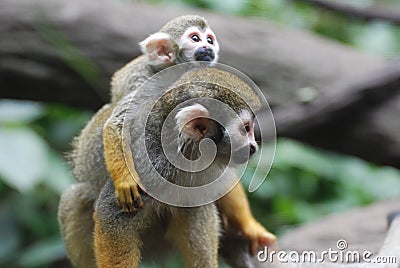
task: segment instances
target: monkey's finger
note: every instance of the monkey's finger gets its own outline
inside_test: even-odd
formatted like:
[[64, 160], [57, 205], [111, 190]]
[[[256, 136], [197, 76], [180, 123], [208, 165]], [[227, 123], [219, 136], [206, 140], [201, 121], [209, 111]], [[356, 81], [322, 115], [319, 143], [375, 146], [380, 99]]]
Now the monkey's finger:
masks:
[[118, 204], [121, 208], [123, 212], [130, 213], [128, 212], [133, 212], [137, 209], [133, 206], [133, 201], [131, 196], [130, 193], [126, 193], [126, 191], [116, 191], [115, 195], [116, 195]]
[[127, 213], [128, 211], [129, 213], [129, 208], [127, 207], [126, 202], [125, 202], [121, 200], [117, 199], [117, 204], [118, 202], [119, 207], [121, 207], [122, 211]]
[[133, 213], [134, 212], [137, 210], [134, 205], [133, 203], [129, 203], [127, 204], [129, 212]]
[[132, 212], [131, 213], [136, 211], [136, 208], [135, 208], [131, 192], [130, 188], [129, 190], [124, 193], [125, 195], [125, 204], [124, 204], [126, 207], [128, 212]]
[[135, 203], [137, 208], [142, 208], [143, 207], [143, 203], [141, 197], [139, 197], [134, 201]]
[[140, 208], [143, 207], [143, 203], [141, 197], [141, 196], [137, 188], [133, 188], [135, 189], [131, 189], [131, 197], [133, 200], [134, 204], [136, 204], [135, 208], [136, 207]]
[[124, 212], [126, 212], [131, 213], [136, 211], [136, 209], [132, 201], [131, 196], [129, 196], [129, 198], [128, 196], [123, 204], [123, 208]]
[[277, 239], [276, 236], [271, 233], [267, 232], [264, 236], [260, 236], [258, 239], [258, 243], [260, 247], [267, 246], [271, 246], [275, 244]]
[[115, 191], [115, 195], [117, 204], [119, 207], [123, 208], [123, 205], [124, 201], [123, 201], [121, 196], [119, 192], [117, 191]]
[[275, 245], [276, 243], [276, 236], [271, 233], [266, 233], [265, 236], [261, 236], [257, 238], [259, 239], [252, 239], [251, 242], [251, 252], [254, 256], [257, 252], [257, 251], [265, 246], [271, 247]]
[[125, 204], [127, 203], [122, 202], [118, 202], [119, 207], [121, 207], [122, 211], [126, 213], [130, 212], [129, 207]]
[[125, 213], [129, 213], [130, 212], [129, 208], [125, 205], [122, 205], [121, 207], [123, 212]]

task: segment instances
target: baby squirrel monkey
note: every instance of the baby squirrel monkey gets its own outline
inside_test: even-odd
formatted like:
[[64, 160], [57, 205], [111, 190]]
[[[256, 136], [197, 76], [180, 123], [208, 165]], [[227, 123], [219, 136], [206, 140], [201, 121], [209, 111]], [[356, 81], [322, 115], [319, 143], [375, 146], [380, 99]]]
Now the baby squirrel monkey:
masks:
[[[203, 18], [196, 16], [183, 16], [175, 19], [165, 25], [159, 32], [152, 35], [140, 43], [144, 55], [134, 60], [121, 69], [114, 75], [112, 83], [112, 101], [116, 102], [128, 93], [138, 87], [138, 82], [142, 83], [149, 78], [149, 74], [178, 63], [193, 61], [208, 61], [212, 64], [218, 60], [219, 45], [215, 35]], [[122, 122], [115, 122], [108, 120], [104, 126], [103, 138], [106, 166], [114, 182], [115, 193], [118, 204], [122, 207], [123, 211], [132, 212], [136, 210], [135, 206], [142, 207], [142, 201], [138, 186], [140, 178], [135, 170], [133, 160], [130, 164], [131, 168], [129, 172], [122, 148], [121, 130], [117, 126]], [[254, 219], [251, 213], [247, 199], [242, 185], [238, 184], [233, 190], [219, 201], [218, 205], [223, 218], [228, 225], [239, 231], [245, 236], [250, 239], [252, 252], [255, 253], [259, 246], [274, 244], [276, 238]], [[127, 159], [132, 159], [131, 154]]]
[[[78, 182], [67, 189], [61, 196], [58, 215], [62, 234], [68, 255], [74, 267], [94, 267], [93, 236], [94, 223], [92, 217], [94, 210], [94, 204], [110, 175], [114, 183], [116, 199], [124, 211], [135, 211], [134, 202], [140, 206], [142, 201], [136, 181], [141, 181], [138, 175], [133, 179], [123, 156], [121, 132], [119, 126], [110, 120], [111, 115], [122, 99], [131, 92], [138, 88], [154, 74], [163, 69], [178, 63], [198, 60], [216, 62], [218, 58], [219, 46], [214, 34], [204, 19], [197, 16], [182, 16], [170, 21], [157, 33], [150, 36], [141, 43], [143, 54], [126, 65], [114, 75], [112, 82], [112, 101], [101, 108], [92, 118], [74, 142], [74, 150], [71, 156], [71, 162], [74, 174]], [[224, 228], [241, 233], [250, 240], [253, 253], [259, 245], [272, 244], [276, 238], [270, 233], [253, 218], [243, 187], [240, 182], [231, 192], [216, 202], [224, 220], [227, 224]], [[133, 157], [130, 164], [134, 166]]]
[[[202, 18], [198, 16], [181, 16], [169, 22], [156, 33], [151, 35], [140, 43], [143, 55], [133, 60], [114, 74], [111, 85], [112, 97], [112, 103], [116, 103], [130, 92], [135, 90], [157, 72], [173, 65], [180, 63], [198, 61], [205, 61], [211, 64], [217, 62], [218, 58], [219, 46], [214, 33], [209, 27], [206, 21]], [[123, 153], [121, 144], [122, 142], [121, 131], [118, 125], [122, 122], [115, 122], [108, 120], [104, 126], [103, 138], [105, 159], [107, 168], [114, 182], [116, 198], [119, 204], [125, 212], [132, 212], [136, 210], [134, 203], [136, 203], [137, 207], [142, 207], [142, 202], [137, 183], [140, 179], [134, 168], [131, 155], [128, 156], [132, 166], [130, 173]], [[131, 172], [134, 176], [133, 180]]]
[[[236, 76], [227, 71], [212, 67], [194, 68], [186, 73], [167, 89], [156, 86], [128, 94], [114, 110], [109, 120], [125, 123], [124, 132], [129, 134], [125, 144], [129, 149], [134, 151], [133, 160], [144, 185], [149, 188], [154, 187], [168, 196], [175, 195], [181, 200], [193, 200], [193, 193], [175, 192], [169, 191], [163, 187], [159, 188], [161, 182], [157, 174], [169, 182], [188, 187], [194, 187], [208, 184], [217, 179], [220, 175], [231, 171], [231, 160], [237, 164], [245, 163], [258, 147], [254, 138], [253, 125], [254, 113], [261, 108], [261, 100], [251, 87]], [[219, 232], [219, 218], [218, 211], [214, 203], [191, 207], [180, 207], [166, 204], [147, 195], [142, 196], [146, 205], [135, 213], [124, 213], [116, 202], [115, 189], [115, 182], [108, 181], [103, 188], [97, 200], [94, 216], [95, 225], [94, 240], [96, 260], [99, 268], [139, 267], [142, 259], [148, 259], [160, 261], [165, 254], [173, 253], [175, 247], [179, 250], [186, 267], [218, 268]], [[162, 130], [164, 126], [172, 140], [171, 152], [180, 152], [186, 159], [205, 161], [200, 152], [201, 141], [209, 138], [215, 144], [216, 154], [212, 162], [204, 169], [194, 172], [176, 167], [168, 158], [162, 144]], [[211, 190], [197, 189], [199, 196], [205, 196]], [[252, 267], [249, 265], [241, 266], [237, 262], [233, 267]], [[143, 106], [152, 108], [149, 112], [144, 112]], [[226, 104], [216, 106], [215, 100]], [[146, 130], [140, 125], [145, 121]], [[166, 117], [173, 118], [168, 123]], [[206, 76], [208, 82], [202, 82]], [[153, 106], [152, 99], [157, 99]], [[219, 118], [216, 121], [210, 118]], [[130, 97], [135, 93], [134, 99]], [[234, 203], [239, 201], [229, 200]]]

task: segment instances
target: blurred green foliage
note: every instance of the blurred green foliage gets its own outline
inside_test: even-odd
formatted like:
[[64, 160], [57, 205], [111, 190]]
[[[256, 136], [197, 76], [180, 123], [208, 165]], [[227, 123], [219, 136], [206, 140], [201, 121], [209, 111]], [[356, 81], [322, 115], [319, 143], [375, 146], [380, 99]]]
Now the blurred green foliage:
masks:
[[[70, 267], [65, 259], [65, 251], [60, 237], [56, 215], [59, 195], [67, 186], [73, 182], [73, 178], [64, 156], [70, 149], [70, 143], [92, 115], [88, 112], [76, 110], [59, 105], [42, 104], [31, 102], [0, 100], [0, 267]], [[377, 166], [356, 158], [324, 151], [287, 139], [279, 139], [274, 163], [267, 179], [256, 192], [249, 194], [251, 205], [255, 215], [271, 230], [280, 234], [296, 225], [313, 220], [324, 215], [377, 201], [400, 196], [400, 171], [393, 168]], [[400, 52], [400, 29], [383, 21], [365, 22], [345, 17], [304, 4], [286, 0], [244, 0], [240, 1], [184, 0], [154, 0], [150, 2], [166, 2], [178, 5], [188, 5], [236, 15], [271, 19], [279, 23], [309, 30], [366, 51], [386, 57], [392, 57]], [[82, 56], [61, 34], [44, 24], [40, 27], [43, 35], [65, 55], [66, 61], [73, 66], [79, 66], [74, 69], [87, 79], [96, 79], [97, 67], [81, 70], [82, 63], [88, 62]], [[255, 163], [252, 163], [242, 180], [247, 187], [253, 175]], [[354, 0], [352, 4], [365, 5], [376, 4], [378, 0]]]
[[56, 215], [59, 197], [62, 191], [74, 181], [70, 170], [63, 156], [69, 149], [72, 138], [76, 135], [90, 117], [90, 113], [79, 111], [58, 105], [46, 105], [33, 102], [1, 100], [0, 105], [0, 233], [1, 240], [0, 247], [0, 267], [45, 267], [51, 264], [55, 265], [59, 261], [65, 259], [65, 251], [60, 237], [58, 224]]
[[[310, 221], [327, 214], [344, 210], [354, 207], [365, 205], [376, 201], [400, 197], [400, 171], [391, 167], [380, 167], [369, 163], [357, 158], [333, 153], [314, 148], [289, 139], [280, 138], [277, 144], [276, 155], [271, 169], [265, 181], [258, 190], [248, 195], [256, 218], [260, 219], [265, 225], [279, 234], [293, 227], [298, 224]], [[247, 170], [242, 180], [245, 186], [249, 185], [250, 180], [255, 176], [254, 171], [256, 163], [250, 162], [250, 166]]]
[[[60, 193], [74, 180], [62, 156], [70, 148], [69, 143], [90, 117], [90, 113], [79, 111], [56, 105], [43, 105], [31, 102], [9, 101], [2, 100], [0, 104], [0, 185], [0, 236], [2, 240], [0, 247], [0, 265], [6, 267], [62, 267], [65, 263], [65, 253], [59, 233], [56, 213]], [[377, 201], [400, 196], [400, 171], [390, 167], [380, 167], [356, 158], [319, 150], [292, 140], [280, 138], [278, 142], [274, 163], [266, 180], [256, 192], [249, 194], [252, 209], [256, 217], [267, 227], [279, 235], [298, 224], [310, 221], [324, 215]], [[251, 162], [242, 180], [245, 186], [249, 185], [256, 163]]]

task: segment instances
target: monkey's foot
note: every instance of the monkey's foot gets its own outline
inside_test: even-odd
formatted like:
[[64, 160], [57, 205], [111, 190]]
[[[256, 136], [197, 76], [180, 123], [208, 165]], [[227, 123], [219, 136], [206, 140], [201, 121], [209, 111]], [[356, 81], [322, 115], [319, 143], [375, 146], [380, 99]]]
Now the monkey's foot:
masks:
[[115, 182], [115, 193], [118, 205], [121, 207], [124, 212], [134, 212], [138, 209], [136, 208], [141, 208], [143, 205], [138, 185], [133, 181], [128, 181], [130, 182], [123, 181], [125, 182]]
[[253, 255], [256, 254], [258, 249], [261, 248], [265, 246], [272, 246], [275, 244], [276, 240], [276, 236], [267, 230], [258, 222], [254, 220], [247, 223], [242, 230], [243, 235], [249, 239], [251, 243], [251, 252]]

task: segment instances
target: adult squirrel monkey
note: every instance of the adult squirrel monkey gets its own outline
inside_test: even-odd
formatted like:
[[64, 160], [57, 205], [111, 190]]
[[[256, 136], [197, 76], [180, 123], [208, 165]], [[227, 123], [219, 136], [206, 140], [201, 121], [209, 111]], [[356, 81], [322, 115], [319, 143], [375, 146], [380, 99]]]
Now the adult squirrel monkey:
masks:
[[[232, 164], [243, 164], [259, 149], [254, 138], [253, 125], [254, 113], [261, 108], [261, 99], [248, 84], [230, 72], [214, 67], [203, 67], [189, 70], [170, 87], [164, 88], [155, 82], [153, 86], [128, 94], [116, 107], [109, 119], [128, 137], [123, 143], [127, 150], [135, 152], [131, 160], [135, 162], [137, 172], [141, 176], [143, 184], [151, 195], [143, 195], [144, 206], [135, 213], [123, 213], [116, 201], [115, 191], [116, 183], [108, 181], [98, 197], [94, 214], [95, 226], [94, 240], [96, 261], [99, 268], [120, 267], [139, 267], [142, 260], [162, 261], [163, 257], [176, 249], [180, 252], [186, 267], [218, 267], [218, 260], [220, 225], [218, 209], [213, 202], [206, 202], [202, 198], [214, 194], [213, 190], [218, 186], [210, 185], [228, 172], [228, 178], [231, 178]], [[201, 143], [205, 140], [211, 140], [215, 146], [215, 156], [210, 164]], [[237, 204], [238, 214], [242, 213], [240, 203], [245, 201], [240, 193], [234, 192], [233, 200], [226, 200], [230, 203]], [[176, 164], [175, 158], [193, 161], [190, 170]], [[186, 202], [196, 201], [192, 207], [176, 206], [171, 200]], [[170, 140], [167, 148], [163, 142], [163, 129]], [[197, 169], [193, 167], [202, 167], [204, 162], [209, 163], [203, 168]], [[168, 151], [173, 153], [173, 158], [168, 158]], [[170, 186], [162, 181], [172, 182], [174, 186]], [[219, 187], [226, 187], [224, 183], [220, 183]], [[158, 201], [166, 198], [168, 202]], [[222, 192], [218, 188], [215, 193]], [[231, 208], [236, 205], [227, 205]]]
[[[61, 198], [59, 212], [59, 220], [68, 255], [75, 267], [94, 267], [94, 258], [92, 245], [94, 224], [92, 217], [95, 201], [110, 175], [114, 184], [116, 200], [124, 212], [132, 212], [143, 205], [137, 182], [141, 181], [134, 168], [130, 172], [124, 157], [122, 146], [122, 136], [119, 123], [111, 120], [111, 115], [122, 99], [131, 92], [138, 88], [153, 75], [159, 71], [175, 64], [191, 61], [207, 61], [211, 64], [218, 60], [219, 45], [215, 36], [205, 20], [198, 16], [184, 16], [173, 19], [169, 22], [157, 33], [150, 36], [140, 43], [143, 54], [120, 69], [113, 77], [111, 85], [112, 100], [96, 113], [74, 142], [74, 148], [71, 158], [74, 174], [78, 182], [65, 191]], [[250, 240], [253, 253], [260, 245], [271, 244], [275, 241], [275, 237], [256, 221], [251, 213], [243, 187], [239, 183], [231, 192], [217, 202], [220, 211], [227, 224], [226, 228], [231, 228], [241, 233]], [[133, 161], [129, 164], [134, 167]]]
[[[152, 35], [141, 43], [142, 50], [144, 55], [136, 59], [118, 71], [113, 77], [112, 88], [113, 101], [117, 100], [138, 87], [137, 81], [145, 81], [154, 71], [163, 69], [177, 63], [193, 61], [207, 61], [212, 64], [218, 61], [219, 44], [214, 33], [203, 18], [196, 16], [184, 16], [173, 20], [165, 25], [159, 32]], [[103, 138], [106, 164], [114, 183], [117, 201], [124, 211], [131, 212], [136, 210], [135, 205], [140, 208], [143, 204], [138, 186], [140, 179], [134, 168], [128, 169], [122, 149], [121, 142], [121, 132], [117, 126], [122, 122], [115, 122], [108, 120], [104, 126], [104, 134]], [[228, 224], [250, 239], [252, 246], [252, 252], [256, 251], [258, 247], [266, 244], [270, 245], [275, 241], [275, 237], [253, 218], [242, 184], [239, 185], [218, 202], [222, 215]], [[128, 159], [132, 159], [131, 155]]]

